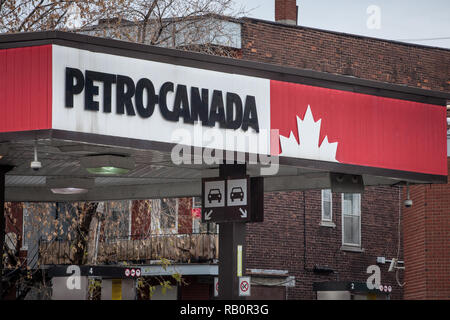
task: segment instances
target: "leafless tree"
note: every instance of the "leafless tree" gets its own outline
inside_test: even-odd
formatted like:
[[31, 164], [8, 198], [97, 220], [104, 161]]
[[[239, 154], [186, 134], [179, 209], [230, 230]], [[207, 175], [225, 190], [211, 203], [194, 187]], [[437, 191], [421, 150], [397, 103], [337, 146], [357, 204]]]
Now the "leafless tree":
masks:
[[[41, 0], [0, 0], [0, 33], [12, 33], [53, 30], [69, 31], [141, 43], [235, 57], [239, 56], [240, 34], [240, 22], [235, 18], [246, 13], [242, 8], [237, 9], [233, 0]], [[33, 213], [28, 222], [30, 230], [24, 237], [38, 231], [39, 239], [49, 244], [38, 248], [40, 257], [55, 257], [52, 250], [61, 249], [61, 238], [68, 241], [63, 244], [65, 264], [74, 264], [97, 263], [94, 252], [98, 250], [97, 244], [99, 237], [109, 233], [110, 238], [119, 237], [120, 228], [117, 221], [106, 221], [104, 216], [97, 209], [98, 203], [74, 203], [57, 213], [64, 219], [55, 219], [50, 216], [55, 212], [52, 203], [41, 204], [35, 203], [29, 205], [28, 211]], [[19, 255], [20, 250], [19, 245], [24, 239], [7, 239], [8, 248], [3, 258], [10, 276], [6, 281], [26, 288], [35, 284], [36, 276], [45, 288], [45, 276], [37, 277], [37, 270], [33, 271], [25, 258]], [[178, 202], [170, 198], [160, 200], [145, 200], [138, 206], [137, 221], [142, 221], [143, 235], [148, 236], [151, 231], [150, 219], [159, 219], [171, 229], [173, 222], [173, 213]], [[177, 243], [174, 248], [180, 247], [187, 253], [195, 246], [182, 239], [177, 238]], [[17, 222], [10, 212], [11, 204], [7, 204], [7, 211], [10, 225], [14, 226]], [[149, 243], [134, 241], [135, 251], [147, 247]], [[120, 252], [121, 243], [116, 240], [114, 252]], [[111, 244], [102, 249], [107, 257]], [[155, 218], [149, 217], [153, 205]], [[159, 209], [160, 215], [155, 215]]]
[[213, 54], [237, 56], [239, 51], [231, 48], [239, 46], [240, 25], [236, 18], [246, 13], [243, 8], [237, 8], [234, 0], [112, 0], [108, 1], [100, 0], [75, 1], [71, 0], [0, 0], [0, 33], [24, 32], [48, 30], [57, 30], [70, 31], [146, 44], [182, 49], [200, 51]]
[[11, 33], [37, 31], [52, 30], [66, 30], [70, 28], [72, 19], [76, 17], [80, 27], [92, 24], [104, 14], [103, 8], [106, 1], [94, 0], [85, 1], [81, 0], [77, 1], [71, 0], [0, 0], [0, 33]]

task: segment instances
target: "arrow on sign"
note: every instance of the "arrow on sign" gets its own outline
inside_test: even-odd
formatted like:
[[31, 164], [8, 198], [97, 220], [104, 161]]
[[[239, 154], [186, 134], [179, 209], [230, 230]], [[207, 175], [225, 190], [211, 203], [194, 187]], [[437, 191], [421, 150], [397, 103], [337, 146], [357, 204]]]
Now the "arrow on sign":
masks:
[[208, 221], [209, 219], [210, 221], [211, 217], [213, 211], [211, 209], [210, 211], [205, 213], [205, 217], [204, 220]]
[[245, 209], [239, 208], [239, 210], [241, 213], [241, 218], [247, 218], [247, 210]]

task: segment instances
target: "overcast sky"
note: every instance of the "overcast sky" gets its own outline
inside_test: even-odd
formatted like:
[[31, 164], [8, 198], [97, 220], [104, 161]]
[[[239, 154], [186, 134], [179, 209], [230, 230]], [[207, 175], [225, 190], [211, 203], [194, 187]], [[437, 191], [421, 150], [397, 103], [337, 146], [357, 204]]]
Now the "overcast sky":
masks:
[[[368, 36], [393, 40], [398, 40], [431, 46], [443, 47], [450, 49], [450, 0], [319, 0], [296, 0], [299, 7], [299, 25]], [[274, 6], [275, 0], [235, 0], [238, 5], [242, 5], [251, 12], [246, 16], [266, 20], [274, 21]]]

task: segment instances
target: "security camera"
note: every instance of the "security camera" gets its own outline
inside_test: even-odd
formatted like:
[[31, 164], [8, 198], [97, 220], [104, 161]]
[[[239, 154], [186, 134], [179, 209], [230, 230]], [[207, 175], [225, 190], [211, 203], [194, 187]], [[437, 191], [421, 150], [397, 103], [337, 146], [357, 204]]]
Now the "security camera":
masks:
[[42, 165], [40, 161], [32, 161], [30, 165], [31, 168], [35, 171], [37, 171], [42, 168]]
[[410, 198], [409, 185], [408, 181], [406, 184], [406, 201], [405, 199], [404, 204], [406, 208], [410, 208], [413, 204], [413, 202]]

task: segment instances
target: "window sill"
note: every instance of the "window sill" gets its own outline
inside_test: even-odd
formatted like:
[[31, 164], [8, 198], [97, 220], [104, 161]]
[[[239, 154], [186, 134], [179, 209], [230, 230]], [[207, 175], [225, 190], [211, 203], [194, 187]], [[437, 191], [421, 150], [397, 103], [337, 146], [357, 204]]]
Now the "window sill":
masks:
[[361, 247], [345, 245], [342, 245], [340, 249], [340, 250], [344, 251], [355, 252], [361, 253], [365, 252], [365, 249], [361, 248]]
[[321, 221], [320, 224], [320, 226], [325, 227], [329, 227], [334, 228], [336, 227], [335, 223], [334, 223], [330, 221]]

